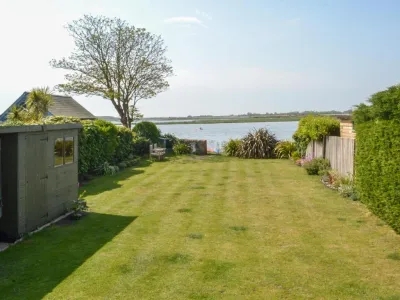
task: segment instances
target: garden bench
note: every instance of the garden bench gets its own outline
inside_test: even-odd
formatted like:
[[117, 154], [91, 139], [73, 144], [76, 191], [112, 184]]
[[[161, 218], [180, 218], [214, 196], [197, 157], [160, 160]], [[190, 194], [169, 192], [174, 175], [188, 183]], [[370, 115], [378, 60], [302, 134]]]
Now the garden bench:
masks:
[[164, 159], [165, 158], [166, 150], [167, 149], [163, 148], [157, 147], [157, 144], [152, 144], [154, 145], [150, 145], [150, 150], [149, 152], [150, 158], [155, 157], [160, 161]]

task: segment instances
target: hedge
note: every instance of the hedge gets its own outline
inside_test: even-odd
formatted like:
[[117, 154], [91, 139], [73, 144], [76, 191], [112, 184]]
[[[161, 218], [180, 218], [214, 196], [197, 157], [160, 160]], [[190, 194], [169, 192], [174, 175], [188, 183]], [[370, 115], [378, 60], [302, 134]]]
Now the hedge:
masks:
[[122, 162], [123, 161], [127, 159], [131, 154], [132, 156], [133, 148], [133, 136], [132, 131], [125, 127], [117, 127], [117, 130], [118, 144], [115, 150], [114, 157], [114, 163]]
[[106, 162], [112, 161], [114, 156], [115, 150], [118, 145], [118, 135], [117, 137], [118, 130], [116, 126], [110, 122], [102, 120], [97, 120], [93, 121], [81, 121], [83, 128], [79, 136], [79, 174], [92, 173]]
[[378, 120], [359, 124], [356, 129], [357, 130], [356, 143], [355, 176], [356, 187], [360, 196], [360, 200], [368, 206], [375, 214], [381, 218], [396, 231], [400, 233], [400, 120]]

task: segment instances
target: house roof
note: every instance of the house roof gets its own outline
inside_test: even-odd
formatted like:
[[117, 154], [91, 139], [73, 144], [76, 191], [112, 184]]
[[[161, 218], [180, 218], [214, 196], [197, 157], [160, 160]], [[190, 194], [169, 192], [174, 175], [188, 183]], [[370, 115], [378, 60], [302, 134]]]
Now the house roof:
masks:
[[[93, 119], [97, 118], [75, 100], [72, 97], [68, 96], [52, 95], [54, 103], [50, 106], [48, 114], [50, 116], [68, 116], [83, 119]], [[11, 110], [12, 106], [24, 106], [27, 98], [30, 92], [24, 92], [9, 108], [0, 115], [0, 121], [7, 121], [7, 116]]]
[[82, 119], [95, 119], [96, 117], [92, 114], [75, 100], [72, 97], [68, 96], [52, 95], [53, 100], [54, 104], [49, 107], [49, 113], [54, 116], [70, 116]]

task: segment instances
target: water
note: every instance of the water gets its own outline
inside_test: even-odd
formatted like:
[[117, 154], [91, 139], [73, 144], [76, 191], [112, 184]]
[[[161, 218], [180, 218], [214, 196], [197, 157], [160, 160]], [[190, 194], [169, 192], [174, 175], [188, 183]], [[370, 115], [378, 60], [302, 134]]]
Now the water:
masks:
[[207, 124], [189, 124], [157, 125], [163, 133], [171, 133], [182, 139], [200, 139], [207, 140], [208, 148], [218, 152], [226, 141], [227, 141], [231, 138], [235, 139], [244, 137], [251, 129], [267, 128], [270, 132], [274, 133], [279, 140], [290, 140], [298, 125], [298, 121], [292, 122], [268, 122], [246, 123], [229, 123]]

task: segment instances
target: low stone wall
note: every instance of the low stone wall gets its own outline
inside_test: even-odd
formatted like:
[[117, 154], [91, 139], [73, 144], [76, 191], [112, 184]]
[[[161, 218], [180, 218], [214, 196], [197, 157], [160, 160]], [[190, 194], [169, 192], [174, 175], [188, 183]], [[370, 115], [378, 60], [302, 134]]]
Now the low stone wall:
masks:
[[197, 140], [185, 139], [181, 139], [181, 143], [182, 142], [191, 146], [192, 150], [192, 153], [198, 155], [207, 155], [207, 140]]

